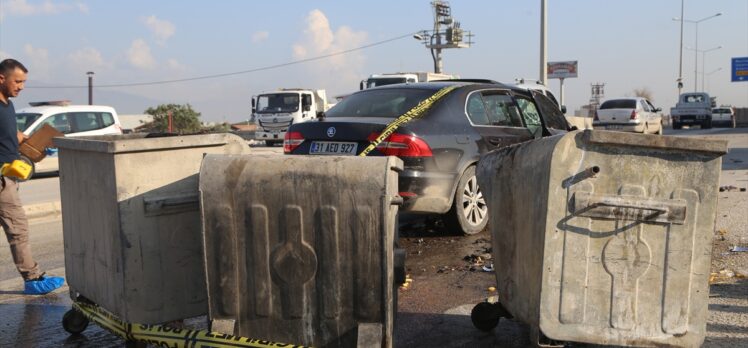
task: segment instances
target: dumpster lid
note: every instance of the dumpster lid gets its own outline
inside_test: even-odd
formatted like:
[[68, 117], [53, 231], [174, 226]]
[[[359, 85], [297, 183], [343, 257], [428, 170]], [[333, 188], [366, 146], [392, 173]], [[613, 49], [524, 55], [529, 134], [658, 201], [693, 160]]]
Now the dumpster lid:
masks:
[[652, 148], [667, 150], [698, 152], [722, 155], [727, 153], [728, 144], [727, 140], [722, 140], [703, 138], [668, 136], [653, 135], [643, 137], [639, 134], [612, 131], [590, 130], [585, 130], [584, 133], [585, 140], [590, 143], [601, 144], [621, 145]]
[[64, 149], [108, 153], [121, 153], [134, 152], [157, 151], [165, 149], [170, 149], [204, 147], [222, 146], [230, 142], [243, 141], [241, 137], [228, 133], [220, 133], [158, 137], [148, 137], [148, 134], [141, 134], [114, 135], [102, 136], [76, 137], [58, 137], [53, 140], [55, 146]]

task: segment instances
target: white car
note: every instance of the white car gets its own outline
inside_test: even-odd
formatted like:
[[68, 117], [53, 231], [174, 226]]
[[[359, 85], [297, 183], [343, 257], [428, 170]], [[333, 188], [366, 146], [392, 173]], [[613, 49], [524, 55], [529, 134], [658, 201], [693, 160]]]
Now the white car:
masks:
[[662, 134], [663, 130], [662, 121], [661, 108], [656, 108], [647, 99], [640, 97], [634, 97], [630, 98], [620, 98], [607, 100], [601, 104], [596, 113], [593, 122], [593, 127], [596, 129], [615, 130], [641, 133], [646, 134]]
[[[71, 105], [66, 101], [54, 101], [50, 102], [40, 102], [30, 103], [31, 107], [16, 110], [17, 129], [28, 137], [47, 123], [68, 137], [106, 135], [118, 135], [123, 133], [120, 121], [114, 108], [108, 106], [86, 105]], [[50, 149], [46, 158], [40, 162], [35, 164], [34, 173], [53, 172], [58, 171], [56, 149]]]
[[736, 120], [733, 108], [728, 106], [726, 107], [722, 107], [714, 108], [712, 111], [712, 124], [716, 126], [721, 125], [731, 128], [736, 128]]

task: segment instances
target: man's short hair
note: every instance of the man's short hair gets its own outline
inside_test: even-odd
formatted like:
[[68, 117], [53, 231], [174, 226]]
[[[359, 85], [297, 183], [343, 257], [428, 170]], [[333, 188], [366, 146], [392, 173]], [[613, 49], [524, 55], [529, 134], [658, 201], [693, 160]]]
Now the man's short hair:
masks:
[[21, 70], [25, 73], [29, 73], [27, 69], [23, 64], [16, 60], [11, 58], [8, 58], [0, 62], [0, 74], [6, 75], [13, 71], [17, 68]]

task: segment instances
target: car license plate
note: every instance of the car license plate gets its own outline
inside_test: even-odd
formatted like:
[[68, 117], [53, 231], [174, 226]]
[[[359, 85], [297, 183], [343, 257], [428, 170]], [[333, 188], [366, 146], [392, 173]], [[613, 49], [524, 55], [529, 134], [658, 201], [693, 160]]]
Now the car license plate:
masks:
[[316, 154], [339, 155], [355, 155], [357, 150], [357, 143], [353, 142], [331, 142], [315, 141], [311, 143], [310, 154]]
[[604, 128], [607, 130], [620, 130], [622, 127], [619, 125], [609, 125]]

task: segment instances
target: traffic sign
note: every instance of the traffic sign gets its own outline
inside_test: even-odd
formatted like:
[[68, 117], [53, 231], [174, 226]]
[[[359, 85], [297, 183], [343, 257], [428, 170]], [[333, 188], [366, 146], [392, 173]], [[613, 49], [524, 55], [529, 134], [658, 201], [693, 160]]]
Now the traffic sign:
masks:
[[748, 82], [748, 57], [732, 57], [732, 74], [731, 82]]

